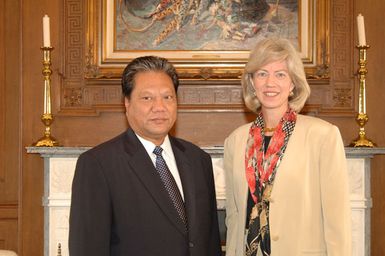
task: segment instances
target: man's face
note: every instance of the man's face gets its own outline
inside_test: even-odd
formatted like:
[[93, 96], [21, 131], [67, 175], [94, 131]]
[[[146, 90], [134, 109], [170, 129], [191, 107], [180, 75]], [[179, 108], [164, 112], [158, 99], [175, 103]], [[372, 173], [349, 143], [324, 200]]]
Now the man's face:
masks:
[[138, 135], [158, 145], [162, 144], [165, 137], [176, 121], [177, 111], [177, 101], [176, 94], [172, 80], [168, 75], [162, 72], [149, 71], [147, 72], [141, 72], [135, 75], [134, 82], [134, 86], [129, 99], [126, 96], [125, 101], [126, 115], [130, 126]]

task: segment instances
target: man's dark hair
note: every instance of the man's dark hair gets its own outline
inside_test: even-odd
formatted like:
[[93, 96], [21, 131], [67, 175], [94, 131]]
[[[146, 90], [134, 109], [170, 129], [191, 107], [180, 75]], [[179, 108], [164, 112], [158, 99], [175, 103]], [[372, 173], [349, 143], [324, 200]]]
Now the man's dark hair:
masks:
[[168, 75], [171, 79], [173, 83], [176, 92], [179, 85], [179, 80], [178, 75], [173, 65], [166, 59], [161, 57], [153, 56], [142, 56], [144, 57], [139, 57], [132, 60], [126, 67], [123, 72], [122, 79], [122, 91], [124, 96], [130, 98], [131, 93], [135, 85], [134, 83], [135, 79], [135, 75], [141, 72], [150, 72], [148, 71], [162, 72]]

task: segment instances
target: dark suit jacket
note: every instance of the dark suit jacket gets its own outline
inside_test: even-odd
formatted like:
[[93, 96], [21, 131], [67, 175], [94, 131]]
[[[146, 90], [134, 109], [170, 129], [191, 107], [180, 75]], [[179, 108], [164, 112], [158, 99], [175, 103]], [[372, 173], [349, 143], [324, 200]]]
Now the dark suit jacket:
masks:
[[188, 234], [185, 230], [183, 224], [174, 208], [150, 158], [133, 131], [129, 129], [128, 131], [82, 154], [78, 160], [72, 187], [72, 197], [70, 217], [69, 251], [71, 256], [105, 256], [109, 255], [130, 256], [180, 256], [184, 255], [199, 256], [213, 256], [220, 255], [220, 244], [213, 174], [210, 156], [198, 147], [188, 142], [170, 136], [170, 140], [183, 186], [186, 210], [188, 221]]

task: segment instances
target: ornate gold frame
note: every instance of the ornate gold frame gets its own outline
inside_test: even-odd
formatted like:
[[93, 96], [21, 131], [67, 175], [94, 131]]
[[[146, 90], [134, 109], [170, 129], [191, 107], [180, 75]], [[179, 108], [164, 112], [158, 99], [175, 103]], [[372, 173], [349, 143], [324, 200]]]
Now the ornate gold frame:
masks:
[[[60, 108], [57, 115], [92, 116], [97, 115], [101, 112], [120, 112], [125, 110], [122, 101], [120, 81], [120, 76], [124, 66], [130, 58], [102, 60], [103, 43], [102, 38], [104, 34], [101, 28], [104, 23], [102, 16], [103, 4], [108, 0], [63, 0], [62, 25], [60, 47], [62, 65], [59, 72], [61, 78], [60, 101]], [[318, 116], [354, 116], [356, 103], [354, 99], [357, 92], [354, 86], [353, 51], [353, 3], [349, 0], [339, 0], [327, 1], [307, 0], [311, 9], [307, 24], [312, 30], [307, 39], [313, 50], [308, 58], [303, 59], [308, 79], [312, 92], [310, 97], [303, 111]], [[181, 76], [181, 86], [178, 91], [179, 111], [198, 112], [246, 112], [242, 98], [242, 90], [239, 77], [246, 59], [238, 59], [234, 62], [219, 58], [213, 63], [201, 56], [194, 56], [199, 58], [198, 64], [193, 62], [191, 58], [184, 61], [176, 60], [175, 64]]]
[[[152, 54], [162, 56], [167, 58], [173, 62], [178, 70], [181, 78], [194, 79], [224, 79], [239, 78], [243, 67], [248, 57], [249, 51], [156, 51], [152, 50], [134, 51], [115, 51], [113, 46], [115, 38], [113, 32], [114, 24], [113, 19], [115, 12], [116, 0], [88, 0], [88, 18], [86, 43], [87, 49], [87, 61], [86, 78], [110, 78], [119, 77], [125, 64], [135, 57]], [[329, 60], [329, 22], [330, 16], [329, 1], [299, 0], [299, 11], [299, 41], [300, 49], [306, 69], [307, 77], [319, 79], [329, 78], [328, 70]]]

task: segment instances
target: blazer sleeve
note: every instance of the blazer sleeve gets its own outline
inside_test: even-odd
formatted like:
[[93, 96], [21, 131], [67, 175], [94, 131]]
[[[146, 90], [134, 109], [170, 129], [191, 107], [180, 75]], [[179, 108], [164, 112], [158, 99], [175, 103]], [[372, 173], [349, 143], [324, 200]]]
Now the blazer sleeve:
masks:
[[324, 219], [324, 231], [327, 250], [327, 255], [331, 256], [352, 255], [351, 212], [349, 194], [347, 164], [342, 139], [337, 126], [330, 126], [330, 130], [326, 135], [320, 151], [320, 171], [321, 193], [322, 206]]
[[235, 201], [234, 197], [233, 174], [233, 164], [234, 142], [234, 137], [230, 137], [225, 140], [224, 147], [224, 168], [225, 172], [226, 194], [226, 225], [227, 229], [226, 242], [226, 256], [235, 256], [237, 243], [237, 234], [239, 222], [238, 219], [238, 212]]
[[78, 159], [72, 186], [72, 194], [70, 214], [69, 237], [69, 254], [72, 256], [82, 256], [86, 255], [101, 256], [110, 255], [111, 225], [111, 203], [108, 186], [100, 164], [96, 158], [91, 154], [83, 154]]

